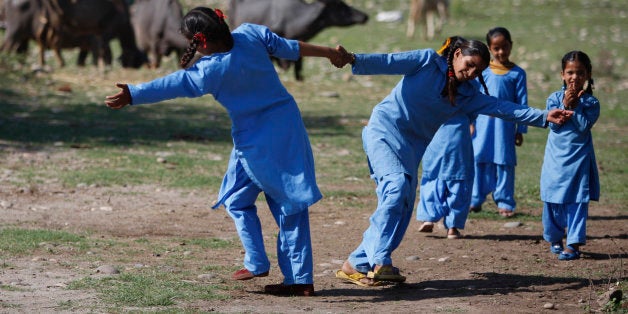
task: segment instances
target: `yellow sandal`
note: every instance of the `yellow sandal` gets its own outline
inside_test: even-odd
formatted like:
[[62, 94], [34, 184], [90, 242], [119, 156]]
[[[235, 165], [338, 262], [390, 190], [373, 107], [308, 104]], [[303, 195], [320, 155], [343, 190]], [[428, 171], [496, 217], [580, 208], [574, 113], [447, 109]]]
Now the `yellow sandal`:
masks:
[[369, 271], [365, 277], [372, 279], [376, 282], [384, 281], [401, 283], [406, 281], [406, 277], [399, 274], [399, 269], [390, 265], [385, 265], [380, 267], [377, 271]]
[[373, 279], [367, 278], [367, 276], [362, 273], [357, 272], [350, 275], [341, 270], [337, 270], [335, 274], [336, 277], [345, 281], [349, 283], [352, 283], [364, 287], [375, 286], [379, 285], [379, 283]]

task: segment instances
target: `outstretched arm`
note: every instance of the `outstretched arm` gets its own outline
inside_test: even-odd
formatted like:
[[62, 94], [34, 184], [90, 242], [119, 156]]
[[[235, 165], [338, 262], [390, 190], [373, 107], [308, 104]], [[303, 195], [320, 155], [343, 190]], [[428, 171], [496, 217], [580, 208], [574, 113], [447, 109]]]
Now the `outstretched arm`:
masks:
[[127, 84], [117, 83], [116, 82], [116, 86], [121, 89], [118, 93], [114, 95], [106, 96], [105, 103], [107, 106], [113, 109], [121, 109], [127, 105], [131, 104], [132, 100], [130, 92]]
[[334, 48], [316, 45], [300, 41], [299, 43], [300, 49], [300, 55], [303, 57], [308, 56], [319, 57], [323, 57], [328, 58], [333, 65], [339, 68], [341, 68], [353, 60], [353, 55], [346, 51], [343, 46], [338, 45], [334, 50]]

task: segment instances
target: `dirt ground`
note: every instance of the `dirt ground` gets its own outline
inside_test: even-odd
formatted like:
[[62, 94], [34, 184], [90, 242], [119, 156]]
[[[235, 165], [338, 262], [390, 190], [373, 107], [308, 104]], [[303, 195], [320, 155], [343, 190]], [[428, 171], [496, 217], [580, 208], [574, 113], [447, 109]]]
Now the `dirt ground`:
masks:
[[[229, 291], [231, 298], [210, 303], [178, 304], [173, 308], [202, 312], [273, 313], [314, 312], [319, 313], [379, 312], [388, 313], [428, 312], [505, 313], [577, 313], [601, 309], [617, 282], [627, 280], [628, 218], [620, 208], [606, 208], [592, 202], [588, 224], [588, 240], [582, 260], [568, 262], [558, 261], [541, 237], [542, 229], [540, 222], [521, 221], [520, 226], [508, 226], [518, 218], [506, 220], [479, 219], [471, 215], [463, 232], [464, 238], [457, 240], [446, 240], [446, 232], [438, 225], [432, 234], [418, 233], [419, 221], [413, 221], [401, 246], [394, 253], [394, 262], [407, 277], [407, 282], [401, 285], [367, 288], [341, 282], [334, 277], [334, 272], [360, 240], [376, 201], [374, 195], [361, 201], [364, 205], [360, 212], [346, 212], [335, 198], [326, 198], [311, 208], [310, 216], [314, 250], [316, 296], [308, 298], [277, 297], [261, 294], [264, 285], [281, 281], [281, 274], [275, 263], [272, 268], [270, 276], [243, 282], [240, 289]], [[0, 226], [15, 226], [23, 228], [44, 228], [74, 232], [89, 232], [92, 238], [114, 239], [215, 238], [238, 239], [232, 222], [223, 209], [214, 211], [209, 209], [216, 192], [180, 191], [151, 186], [109, 187], [81, 186], [72, 189], [62, 188], [55, 181], [19, 188], [9, 184], [11, 171], [5, 170], [0, 176]], [[0, 270], [0, 285], [17, 289], [0, 289], [0, 312], [40, 313], [65, 311], [78, 312], [105, 312], [107, 307], [94, 291], [66, 289], [69, 282], [83, 277], [97, 274], [96, 265], [111, 263], [104, 254], [100, 262], [67, 262], [74, 252], [55, 250], [54, 254], [20, 257], [4, 256]], [[232, 267], [241, 263], [242, 251], [235, 249], [220, 253], [209, 250], [198, 256], [199, 264], [219, 264]], [[265, 205], [260, 201], [260, 210], [269, 254], [274, 256], [276, 227]], [[136, 263], [159, 264], [159, 256], [142, 255], [125, 265], [113, 265], [123, 269]], [[34, 153], [18, 155], [36, 162], [53, 157]], [[58, 307], [63, 303], [75, 305], [68, 310]], [[538, 212], [538, 209], [520, 208], [520, 212]], [[226, 271], [217, 275], [226, 279], [231, 274]]]

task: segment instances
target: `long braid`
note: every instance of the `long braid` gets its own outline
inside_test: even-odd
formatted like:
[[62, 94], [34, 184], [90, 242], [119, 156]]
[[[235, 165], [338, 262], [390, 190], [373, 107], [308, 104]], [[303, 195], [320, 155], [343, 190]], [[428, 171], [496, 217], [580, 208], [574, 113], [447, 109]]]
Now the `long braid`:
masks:
[[457, 93], [457, 86], [458, 84], [455, 75], [453, 67], [453, 57], [455, 51], [459, 45], [459, 41], [464, 39], [460, 37], [456, 36], [448, 37], [443, 46], [437, 52], [443, 56], [446, 56], [447, 68], [446, 79], [446, 83], [441, 93], [442, 96], [447, 96], [452, 106], [456, 105], [455, 104], [455, 97]]
[[189, 45], [186, 49], [184, 53], [181, 58], [180, 64], [181, 68], [186, 68], [195, 55], [197, 48], [199, 44], [200, 43], [198, 38], [193, 38]]
[[447, 92], [447, 96], [452, 106], [455, 106], [455, 97], [457, 93], [457, 81], [455, 77], [453, 66], [453, 57], [455, 49], [454, 50], [452, 46], [449, 51], [447, 58], [447, 81], [445, 89]]

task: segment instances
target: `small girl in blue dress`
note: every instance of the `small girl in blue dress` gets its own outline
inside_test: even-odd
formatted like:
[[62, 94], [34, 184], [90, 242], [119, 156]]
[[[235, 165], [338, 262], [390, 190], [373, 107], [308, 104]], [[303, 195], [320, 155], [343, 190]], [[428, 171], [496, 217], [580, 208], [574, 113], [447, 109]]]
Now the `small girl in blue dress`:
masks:
[[[473, 140], [473, 147], [475, 158], [475, 175], [470, 210], [478, 213], [488, 194], [492, 192], [492, 197], [498, 209], [498, 213], [505, 218], [512, 217], [516, 208], [515, 193], [515, 167], [517, 162], [515, 146], [520, 146], [524, 143], [522, 134], [527, 132], [527, 124], [518, 124], [488, 115], [479, 115], [472, 125], [474, 129]], [[491, 96], [528, 106], [526, 72], [521, 68], [509, 60], [513, 44], [510, 33], [506, 28], [498, 27], [489, 30], [486, 36], [486, 40], [493, 57], [488, 68], [483, 71], [482, 75]]]
[[419, 201], [417, 207], [417, 220], [424, 222], [419, 229], [420, 232], [432, 232], [435, 223], [442, 218], [444, 226], [447, 230], [447, 239], [459, 239], [462, 235], [459, 231], [464, 228], [468, 216], [474, 175], [473, 157], [473, 149], [470, 131], [470, 117], [463, 113], [459, 113], [445, 122], [437, 131], [425, 151], [422, 161], [422, 174], [419, 192]]
[[[179, 97], [199, 97], [209, 93], [226, 109], [232, 121], [233, 148], [215, 208], [223, 204], [234, 222], [245, 251], [244, 267], [231, 275], [234, 280], [245, 280], [269, 275], [270, 263], [264, 247], [261, 225], [255, 204], [258, 195], [263, 192], [271, 212], [280, 228], [277, 243], [277, 255], [279, 266], [284, 276], [283, 283], [265, 286], [265, 293], [279, 295], [314, 296], [313, 279], [313, 261], [308, 212], [308, 208], [322, 197], [315, 180], [314, 162], [309, 139], [296, 102], [282, 84], [269, 56], [296, 61], [301, 56], [327, 57], [335, 66], [340, 66], [346, 51], [313, 45], [280, 37], [264, 26], [245, 24], [230, 32], [222, 12], [200, 6], [188, 12], [182, 21], [181, 32], [191, 43], [180, 61], [183, 69], [149, 82], [136, 85], [116, 84], [122, 91], [106, 98], [106, 104], [115, 110], [125, 106], [152, 103]], [[196, 51], [204, 56], [187, 68]]]
[[[547, 109], [565, 109], [574, 111], [573, 118], [562, 125], [549, 124], [550, 130], [547, 141], [541, 175], [540, 185], [541, 199], [544, 203], [542, 219], [544, 229], [543, 237], [550, 244], [550, 251], [558, 255], [558, 260], [572, 260], [580, 258], [580, 246], [586, 243], [586, 225], [589, 201], [599, 201], [600, 187], [591, 129], [600, 115], [600, 103], [592, 94], [593, 85], [591, 60], [583, 51], [571, 51], [562, 58], [562, 69], [563, 89], [550, 95], [547, 100]], [[566, 234], [566, 247], [563, 247], [563, 238]]]

